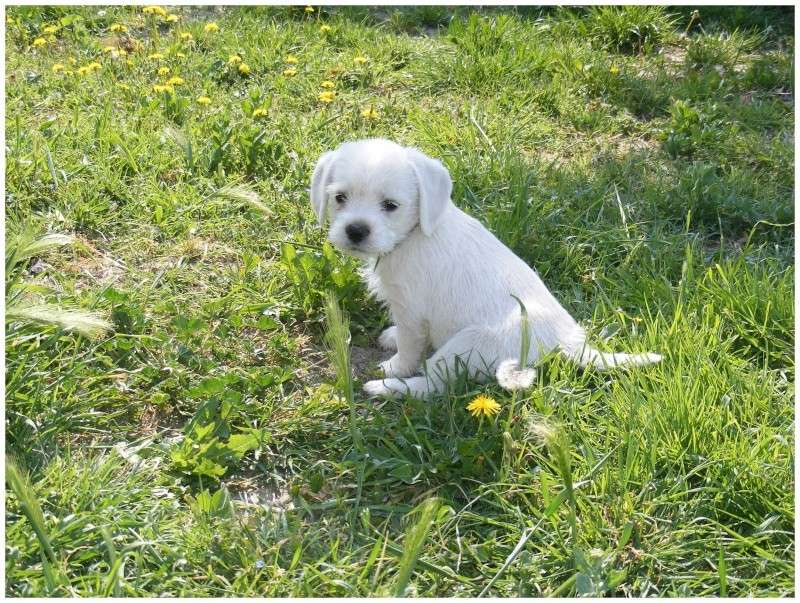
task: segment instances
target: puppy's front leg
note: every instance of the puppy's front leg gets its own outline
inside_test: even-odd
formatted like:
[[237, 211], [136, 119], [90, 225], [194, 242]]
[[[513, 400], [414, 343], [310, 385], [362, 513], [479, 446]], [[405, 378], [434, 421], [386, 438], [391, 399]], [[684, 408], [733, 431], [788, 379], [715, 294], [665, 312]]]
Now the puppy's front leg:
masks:
[[395, 328], [395, 336], [397, 353], [388, 360], [381, 363], [380, 365], [386, 377], [406, 377], [418, 373], [420, 368], [422, 355], [425, 350], [426, 338], [421, 329], [398, 324]]

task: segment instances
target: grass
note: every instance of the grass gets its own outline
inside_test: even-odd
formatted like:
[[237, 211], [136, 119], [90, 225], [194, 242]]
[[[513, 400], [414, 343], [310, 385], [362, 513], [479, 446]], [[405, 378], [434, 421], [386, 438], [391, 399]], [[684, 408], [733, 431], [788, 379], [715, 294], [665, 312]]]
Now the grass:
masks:
[[[10, 7], [6, 15], [6, 301], [21, 310], [6, 316], [6, 447], [6, 595], [11, 596], [353, 596], [794, 595], [793, 16], [791, 8], [638, 8], [314, 8], [175, 8], [176, 21], [128, 7]], [[342, 140], [370, 136], [387, 136], [441, 158], [454, 177], [454, 199], [529, 262], [602, 348], [663, 353], [659, 366], [606, 374], [581, 370], [557, 354], [540, 361], [533, 387], [513, 393], [464, 381], [432, 402], [364, 400], [359, 385], [375, 371], [373, 343], [389, 319], [360, 284], [356, 263], [335, 253], [314, 221], [305, 190], [316, 158]], [[464, 408], [479, 393], [499, 401], [501, 414], [478, 421]], [[173, 92], [153, 90], [174, 76]]]

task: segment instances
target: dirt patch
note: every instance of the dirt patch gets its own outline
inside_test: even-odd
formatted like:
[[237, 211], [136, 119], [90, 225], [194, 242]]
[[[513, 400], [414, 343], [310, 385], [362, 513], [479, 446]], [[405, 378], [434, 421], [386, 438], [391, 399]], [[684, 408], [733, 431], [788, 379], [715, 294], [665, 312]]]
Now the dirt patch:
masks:
[[[297, 337], [300, 347], [301, 356], [306, 361], [305, 366], [298, 368], [295, 374], [305, 385], [314, 386], [324, 383], [332, 383], [335, 379], [335, 374], [330, 362], [325, 348], [310, 338], [302, 335]], [[379, 362], [389, 357], [389, 353], [377, 347], [369, 346], [364, 347], [353, 345], [351, 349], [351, 367], [354, 378], [363, 380], [373, 375], [376, 367]]]

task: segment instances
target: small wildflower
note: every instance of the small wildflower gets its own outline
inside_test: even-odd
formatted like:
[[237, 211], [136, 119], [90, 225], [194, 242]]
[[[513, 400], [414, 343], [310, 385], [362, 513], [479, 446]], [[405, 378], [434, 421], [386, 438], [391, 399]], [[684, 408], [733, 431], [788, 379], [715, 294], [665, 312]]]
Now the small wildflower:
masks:
[[481, 395], [472, 400], [467, 406], [466, 408], [475, 418], [482, 414], [485, 416], [491, 416], [499, 412], [501, 406], [492, 398]]
[[172, 93], [174, 90], [172, 86], [168, 85], [159, 85], [157, 84], [153, 86], [153, 90], [158, 93], [162, 93], [165, 92]]
[[198, 104], [202, 106], [207, 106], [211, 104], [211, 100], [209, 97], [205, 96], [201, 96], [196, 99], [197, 104]]
[[331, 89], [335, 87], [335, 83], [334, 82], [329, 80], [326, 80], [320, 83], [321, 88]]
[[50, 26], [46, 26], [43, 30], [43, 33], [48, 34], [55, 34], [59, 29], [60, 28], [54, 25], [48, 25]]
[[185, 41], [189, 41], [193, 39], [193, 37], [191, 33], [187, 32], [181, 32], [180, 35], [181, 40]]
[[71, 65], [75, 65], [77, 64], [77, 60], [73, 57], [69, 57], [68, 60], [68, 61]]
[[241, 74], [246, 75], [250, 73], [251, 71], [250, 66], [245, 63], [240, 63], [238, 66], [238, 70]]
[[328, 25], [321, 25], [319, 29], [320, 33], [327, 33], [331, 31], [332, 31], [332, 27]]
[[170, 69], [169, 67], [163, 66], [164, 67], [160, 67], [157, 71], [158, 75], [163, 76], [169, 74], [171, 70]]
[[56, 63], [52, 65], [51, 69], [53, 73], [57, 73], [61, 71], [64, 71], [65, 67], [62, 63]]
[[265, 567], [265, 563], [263, 560], [259, 559], [255, 562], [255, 565], [256, 569], [262, 569]]
[[315, 10], [312, 6], [308, 5], [304, 9], [306, 13], [313, 13]]
[[178, 22], [179, 18], [179, 16], [175, 14], [168, 14], [165, 18], [165, 22], [172, 23]]
[[289, 64], [297, 64], [299, 59], [295, 56], [291, 54], [290, 54], [285, 58], [285, 62]]
[[367, 119], [377, 119], [379, 116], [378, 112], [371, 106], [366, 108], [361, 111], [361, 116]]
[[165, 56], [161, 53], [153, 53], [148, 56], [148, 59], [155, 60], [162, 60]]
[[174, 76], [167, 80], [166, 84], [169, 86], [182, 85], [186, 82], [184, 79], [178, 76]]
[[124, 49], [116, 49], [114, 53], [112, 53], [112, 57], [123, 56], [127, 56], [128, 52]]
[[205, 25], [204, 30], [205, 33], [210, 33], [217, 32], [219, 31], [219, 27], [217, 23], [213, 22], [210, 22]]
[[117, 87], [121, 89], [126, 91], [130, 90], [130, 86], [128, 84], [120, 82], [121, 83], [117, 83]]
[[242, 58], [237, 54], [234, 54], [229, 56], [228, 60], [228, 64], [234, 65], [242, 62]]
[[252, 117], [256, 118], [267, 117], [268, 113], [267, 109], [263, 108], [258, 108], [253, 111]]
[[34, 40], [32, 44], [33, 46], [38, 48], [39, 47], [46, 45], [47, 41], [43, 38], [39, 37], [35, 39]]
[[283, 75], [287, 77], [291, 77], [297, 74], [297, 70], [293, 68], [288, 68], [283, 71]]
[[364, 64], [368, 62], [367, 58], [361, 55], [354, 57], [353, 62], [356, 64]]
[[177, 52], [176, 55], [177, 58], [185, 58], [186, 56], [185, 54], [181, 52]]
[[620, 72], [620, 70], [616, 65], [612, 65], [609, 69], [610, 73], [613, 75], [618, 75]]
[[115, 47], [113, 46], [104, 46], [102, 49], [103, 52], [107, 54], [108, 53], [110, 53], [115, 50]]
[[124, 25], [120, 23], [114, 23], [108, 28], [112, 32], [116, 32], [123, 33], [127, 31], [127, 27]]
[[319, 94], [319, 100], [325, 103], [332, 103], [335, 98], [335, 92], [331, 91], [325, 91]]
[[152, 6], [147, 6], [143, 7], [142, 12], [146, 14], [153, 14], [158, 15], [162, 17], [167, 17], [167, 11], [160, 6], [156, 6], [150, 5]]

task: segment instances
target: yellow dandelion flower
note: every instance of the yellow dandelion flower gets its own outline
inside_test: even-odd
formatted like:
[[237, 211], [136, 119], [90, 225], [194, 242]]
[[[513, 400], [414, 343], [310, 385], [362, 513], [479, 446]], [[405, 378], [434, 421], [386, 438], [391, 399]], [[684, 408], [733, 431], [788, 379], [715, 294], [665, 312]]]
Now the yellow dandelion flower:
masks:
[[493, 398], [481, 395], [475, 398], [467, 405], [466, 409], [475, 417], [477, 417], [482, 414], [485, 416], [491, 416], [498, 413], [501, 407]]
[[99, 70], [103, 67], [102, 66], [99, 62], [91, 62], [85, 66], [90, 72]]
[[379, 116], [378, 112], [372, 107], [367, 107], [361, 111], [361, 116], [367, 119], [377, 119]]
[[283, 71], [283, 75], [287, 77], [291, 77], [297, 74], [297, 70], [293, 68], [288, 68]]
[[207, 106], [211, 104], [211, 100], [209, 97], [205, 96], [201, 96], [196, 99], [197, 104], [198, 104], [202, 106]]
[[256, 118], [267, 117], [268, 113], [267, 109], [263, 108], [258, 108], [253, 111], [252, 117]]
[[148, 59], [155, 60], [160, 60], [164, 59], [164, 55], [161, 53], [153, 53], [148, 56]]
[[205, 25], [204, 30], [205, 33], [210, 33], [217, 32], [219, 31], [219, 27], [217, 23], [215, 22], [210, 22]]
[[321, 88], [331, 89], [335, 87], [335, 83], [334, 82], [329, 80], [326, 80], [320, 83]]
[[332, 27], [328, 25], [321, 25], [319, 29], [320, 33], [327, 33], [331, 31], [332, 31]]
[[77, 73], [80, 75], [86, 75], [90, 73], [92, 71], [86, 66], [82, 66], [78, 68]]
[[142, 12], [146, 14], [154, 14], [163, 17], [167, 17], [168, 13], [163, 7], [151, 5], [152, 6], [147, 6], [143, 7]]
[[177, 58], [185, 58], [186, 56], [185, 54], [181, 52], [177, 52], [176, 55]]
[[312, 6], [308, 5], [304, 9], [306, 13], [313, 13], [315, 10]]
[[160, 67], [157, 71], [158, 75], [164, 76], [165, 75], [169, 74], [171, 70], [169, 67], [163, 66], [164, 67]]
[[234, 54], [229, 56], [228, 60], [228, 64], [234, 65], [242, 62], [242, 58], [237, 54]]
[[65, 67], [62, 63], [56, 63], [52, 65], [51, 70], [53, 73], [57, 73], [63, 71], [64, 71]]
[[191, 33], [187, 32], [181, 32], [180, 35], [181, 40], [185, 41], [189, 41], [193, 39], [193, 37]]
[[165, 93], [163, 92], [171, 93], [174, 91], [173, 87], [169, 85], [159, 85], [157, 84], [153, 86], [153, 90], [158, 93]]
[[59, 29], [60, 28], [54, 25], [48, 25], [50, 26], [46, 26], [43, 30], [43, 33], [48, 34], [55, 34]]
[[367, 63], [369, 59], [364, 56], [361, 55], [354, 57], [353, 62], [356, 64], [363, 64]]
[[108, 28], [112, 32], [116, 32], [123, 33], [127, 31], [127, 27], [124, 25], [120, 23], [114, 23]]
[[102, 49], [103, 52], [107, 54], [115, 50], [115, 47], [113, 46], [104, 46]]
[[251, 71], [250, 66], [245, 63], [240, 63], [238, 66], [238, 70], [241, 74], [246, 75], [250, 73]]
[[616, 65], [612, 65], [609, 69], [610, 73], [613, 75], [617, 75], [620, 73], [620, 69]]
[[35, 47], [40, 47], [46, 45], [47, 41], [43, 38], [39, 37], [35, 39], [34, 40], [32, 44]]
[[335, 98], [335, 92], [331, 91], [326, 91], [319, 94], [319, 100], [325, 103], [332, 103]]
[[167, 80], [166, 84], [169, 86], [183, 85], [186, 81], [184, 79], [178, 76], [174, 76]]
[[124, 49], [117, 49], [117, 51], [116, 52], [118, 56], [127, 56], [128, 52]]
[[286, 63], [291, 64], [297, 64], [299, 59], [295, 56], [291, 54], [290, 54], [286, 56], [285, 61]]
[[77, 60], [73, 57], [69, 57], [68, 60], [71, 65], [75, 65], [77, 64]]
[[169, 23], [174, 23], [179, 21], [179, 16], [175, 14], [169, 14], [165, 16], [165, 21]]

